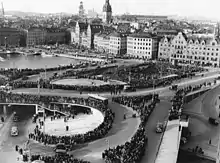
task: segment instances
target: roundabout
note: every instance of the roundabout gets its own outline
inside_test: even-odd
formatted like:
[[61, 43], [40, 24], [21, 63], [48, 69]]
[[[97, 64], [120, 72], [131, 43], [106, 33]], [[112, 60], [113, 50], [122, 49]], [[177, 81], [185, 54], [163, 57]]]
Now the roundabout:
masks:
[[[45, 121], [45, 127], [41, 129], [42, 133], [44, 129], [45, 134], [56, 136], [68, 136], [80, 134], [84, 134], [95, 129], [96, 128], [103, 122], [104, 118], [103, 114], [99, 111], [96, 109], [90, 108], [92, 112], [91, 114], [80, 114], [74, 117], [74, 120], [73, 118], [69, 118], [66, 122], [64, 122], [64, 118], [60, 119], [51, 120], [51, 117], [46, 118]], [[66, 126], [69, 126], [69, 130], [67, 132], [66, 130]]]

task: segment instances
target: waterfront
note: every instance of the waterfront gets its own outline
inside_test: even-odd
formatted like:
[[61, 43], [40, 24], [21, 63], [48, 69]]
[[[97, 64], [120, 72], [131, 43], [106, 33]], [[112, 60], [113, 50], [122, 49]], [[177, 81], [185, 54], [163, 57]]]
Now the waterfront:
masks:
[[56, 67], [60, 65], [66, 65], [71, 63], [74, 64], [78, 62], [77, 60], [69, 58], [63, 57], [47, 57], [28, 55], [30, 56], [21, 55], [15, 54], [17, 55], [11, 55], [1, 54], [0, 57], [4, 59], [2, 60], [0, 60], [0, 68], [18, 68], [22, 69], [27, 68], [44, 68], [45, 66], [48, 68], [52, 67]]

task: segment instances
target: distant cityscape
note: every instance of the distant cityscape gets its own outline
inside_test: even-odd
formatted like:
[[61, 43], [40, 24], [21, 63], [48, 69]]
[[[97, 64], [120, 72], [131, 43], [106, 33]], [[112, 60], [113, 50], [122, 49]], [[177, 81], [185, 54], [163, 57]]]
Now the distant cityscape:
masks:
[[[103, 5], [102, 14], [98, 14], [95, 10], [89, 10], [86, 14], [83, 2], [79, 3], [78, 15], [69, 15], [64, 13], [56, 14], [38, 14], [32, 13], [22, 15], [22, 12], [6, 13], [2, 2], [2, 7], [1, 11], [2, 15], [0, 24], [1, 28], [0, 43], [3, 49], [18, 47], [33, 47], [39, 45], [70, 44], [76, 45], [79, 49], [86, 50], [92, 49], [99, 52], [111, 54], [115, 56], [127, 56], [144, 59], [155, 59], [159, 58], [171, 61], [177, 61], [183, 63], [195, 63], [203, 65], [208, 65], [219, 66], [220, 51], [219, 36], [219, 26], [217, 22], [207, 21], [194, 21], [182, 19], [177, 19], [173, 17], [152, 15], [139, 15], [125, 14], [117, 16], [112, 16], [112, 7], [109, 0], [106, 0]], [[203, 46], [212, 47], [210, 48], [203, 48], [203, 52], [201, 50]], [[193, 46], [197, 47], [199, 45], [201, 48], [194, 48]], [[195, 54], [199, 54], [201, 56], [195, 56]]]

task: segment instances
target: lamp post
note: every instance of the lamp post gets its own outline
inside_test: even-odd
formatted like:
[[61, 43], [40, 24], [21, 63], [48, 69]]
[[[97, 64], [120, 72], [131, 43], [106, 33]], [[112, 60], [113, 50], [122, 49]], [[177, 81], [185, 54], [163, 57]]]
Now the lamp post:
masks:
[[5, 37], [5, 48], [7, 48], [7, 37]]

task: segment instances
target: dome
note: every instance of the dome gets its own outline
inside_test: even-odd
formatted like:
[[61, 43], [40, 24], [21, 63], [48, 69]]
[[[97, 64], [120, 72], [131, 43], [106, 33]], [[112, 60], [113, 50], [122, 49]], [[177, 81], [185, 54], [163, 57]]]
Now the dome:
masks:
[[109, 2], [109, 0], [106, 0], [106, 2], [103, 7], [103, 12], [112, 12], [112, 10], [111, 6]]

